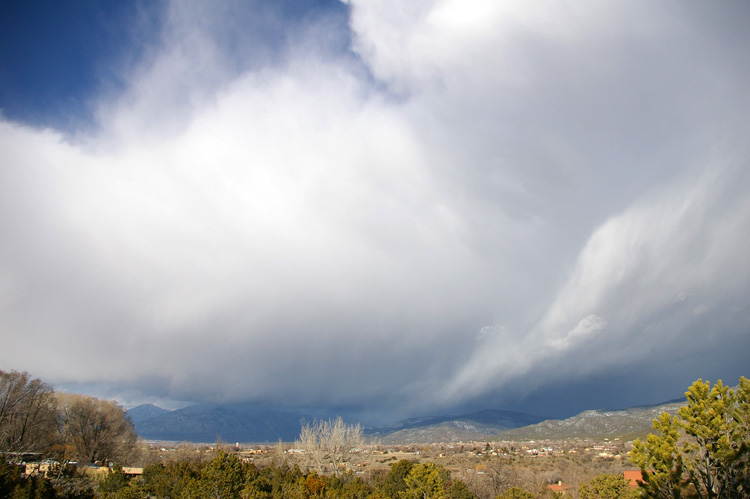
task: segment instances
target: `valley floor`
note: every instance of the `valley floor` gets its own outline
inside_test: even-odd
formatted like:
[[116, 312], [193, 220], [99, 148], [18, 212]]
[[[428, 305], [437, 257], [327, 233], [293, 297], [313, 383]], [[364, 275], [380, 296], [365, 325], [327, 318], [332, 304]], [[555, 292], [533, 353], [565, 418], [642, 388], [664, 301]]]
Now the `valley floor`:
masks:
[[[453, 478], [461, 479], [480, 499], [494, 499], [498, 494], [512, 486], [521, 487], [542, 496], [551, 489], [575, 491], [578, 485], [602, 473], [611, 473], [621, 475], [623, 471], [636, 469], [629, 461], [630, 443], [616, 440], [568, 440], [564, 441], [488, 442], [400, 445], [369, 445], [355, 453], [344, 467], [367, 482], [388, 472], [393, 464], [403, 460], [419, 463], [432, 462], [449, 470]], [[225, 450], [236, 454], [244, 461], [260, 467], [275, 464], [297, 465], [304, 470], [310, 465], [302, 451], [289, 444], [243, 446], [237, 445], [224, 446]], [[215, 451], [215, 445], [171, 444], [162, 443], [158, 445], [152, 444], [150, 460], [163, 462], [188, 459], [209, 460]]]

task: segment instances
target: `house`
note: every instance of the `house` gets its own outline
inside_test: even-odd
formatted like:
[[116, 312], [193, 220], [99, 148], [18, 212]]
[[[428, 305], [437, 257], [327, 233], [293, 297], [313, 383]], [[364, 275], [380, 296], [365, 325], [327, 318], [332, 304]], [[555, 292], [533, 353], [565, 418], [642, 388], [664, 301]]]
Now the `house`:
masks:
[[624, 478], [631, 488], [638, 488], [638, 482], [642, 481], [642, 475], [640, 470], [624, 470], [623, 473]]
[[562, 494], [568, 494], [571, 488], [571, 486], [562, 482], [561, 480], [556, 483], [547, 485], [547, 489], [553, 492], [556, 492]]
[[[33, 462], [29, 462], [25, 464], [25, 475], [40, 475], [46, 477], [50, 477], [60, 470], [61, 465], [58, 461], [47, 459], [48, 460]], [[76, 468], [77, 463], [73, 462], [69, 462], [64, 465], [67, 470], [72, 470]]]

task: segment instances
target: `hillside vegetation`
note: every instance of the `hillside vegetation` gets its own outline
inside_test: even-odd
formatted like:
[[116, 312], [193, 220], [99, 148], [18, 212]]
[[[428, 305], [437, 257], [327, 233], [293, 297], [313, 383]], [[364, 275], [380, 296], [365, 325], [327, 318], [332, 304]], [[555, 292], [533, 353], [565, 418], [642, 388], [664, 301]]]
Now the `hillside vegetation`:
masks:
[[549, 440], [580, 439], [612, 439], [631, 440], [639, 437], [644, 438], [652, 429], [652, 421], [663, 412], [675, 415], [682, 403], [670, 403], [656, 406], [634, 408], [617, 411], [589, 410], [564, 420], [547, 420], [536, 424], [502, 432], [494, 436], [493, 440], [534, 440], [545, 439]]

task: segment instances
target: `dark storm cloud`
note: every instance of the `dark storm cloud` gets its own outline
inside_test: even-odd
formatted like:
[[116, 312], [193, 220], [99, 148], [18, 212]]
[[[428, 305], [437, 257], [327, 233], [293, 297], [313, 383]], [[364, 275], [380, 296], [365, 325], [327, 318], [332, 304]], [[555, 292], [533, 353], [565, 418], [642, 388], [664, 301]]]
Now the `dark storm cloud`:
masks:
[[[237, 5], [208, 10], [194, 3], [170, 3], [160, 43], [132, 71], [125, 93], [100, 97], [98, 133], [73, 137], [2, 121], [2, 232], [9, 235], [0, 258], [0, 298], [6, 342], [0, 360], [8, 368], [26, 369], [57, 384], [100, 383], [98, 390], [120, 390], [120, 399], [241, 400], [405, 414], [491, 398], [489, 404], [536, 404], [533, 393], [550, 393], [564, 378], [577, 388], [619, 374], [642, 384], [649, 365], [669, 365], [660, 394], [680, 390], [698, 376], [739, 377], [745, 364], [733, 353], [748, 347], [750, 263], [743, 248], [748, 247], [748, 100], [745, 84], [750, 72], [741, 9], [731, 15], [688, 3], [534, 4], [502, 5], [479, 2], [424, 2], [409, 8], [387, 2], [354, 2], [313, 15], [283, 14], [254, 4], [265, 27], [244, 35]], [[246, 49], [253, 39], [277, 40], [256, 51]]]

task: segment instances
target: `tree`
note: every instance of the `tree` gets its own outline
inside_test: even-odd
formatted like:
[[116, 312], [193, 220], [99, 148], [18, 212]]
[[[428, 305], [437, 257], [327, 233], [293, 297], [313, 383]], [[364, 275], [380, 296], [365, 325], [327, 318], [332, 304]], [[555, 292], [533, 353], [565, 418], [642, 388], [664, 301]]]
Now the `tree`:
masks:
[[622, 474], [616, 474], [602, 473], [593, 478], [587, 483], [582, 484], [578, 489], [580, 499], [637, 499], [640, 495], [637, 489], [631, 488]]
[[646, 497], [674, 498], [694, 496], [702, 499], [725, 498], [744, 498], [750, 496], [750, 472], [748, 465], [750, 454], [750, 381], [742, 377], [735, 392], [719, 380], [712, 388], [709, 383], [699, 379], [686, 392], [687, 404], [681, 407], [675, 417], [663, 412], [654, 422], [654, 427], [661, 435], [650, 434], [644, 443], [636, 439], [631, 456], [631, 461], [642, 469], [643, 487]]
[[235, 454], [228, 454], [219, 447], [214, 458], [202, 467], [200, 474], [189, 478], [181, 491], [181, 496], [187, 499], [233, 499], [239, 497], [244, 485], [244, 476], [242, 462]]
[[182, 497], [187, 495], [184, 491], [192, 481], [200, 476], [201, 470], [201, 465], [195, 461], [183, 459], [176, 461], [168, 461], [166, 465], [158, 464], [153, 464], [144, 468], [142, 476], [144, 487], [150, 497], [164, 498], [165, 497]]
[[445, 485], [450, 477], [450, 472], [432, 462], [415, 465], [404, 479], [406, 486], [405, 490], [398, 493], [402, 499], [443, 499], [445, 496]]
[[58, 422], [59, 435], [65, 449], [72, 455], [62, 457], [77, 459], [87, 463], [103, 460], [125, 461], [136, 446], [137, 438], [132, 423], [118, 404], [88, 396], [76, 394], [58, 394], [59, 405]]
[[0, 370], [0, 451], [13, 452], [41, 451], [50, 444], [54, 435], [55, 421], [54, 396], [52, 388], [38, 379], [31, 379], [29, 374], [25, 372], [21, 373], [15, 371], [7, 372]]
[[642, 470], [642, 482], [640, 486], [644, 491], [646, 497], [660, 498], [664, 499], [679, 498], [684, 485], [682, 477], [683, 473], [682, 455], [678, 451], [678, 442], [680, 438], [679, 426], [676, 419], [664, 411], [653, 422], [653, 427], [660, 435], [650, 433], [644, 443], [638, 439], [634, 441], [631, 456], [631, 461]]
[[98, 485], [97, 487], [100, 494], [105, 497], [109, 497], [113, 496], [116, 497], [117, 493], [128, 485], [128, 479], [123, 472], [121, 465], [117, 464], [105, 475], [98, 480]]
[[477, 499], [477, 497], [468, 487], [463, 481], [459, 480], [453, 480], [450, 484], [446, 492], [446, 499]]
[[483, 475], [485, 484], [490, 490], [488, 491], [491, 497], [495, 497], [505, 490], [507, 490], [513, 486], [519, 484], [520, 478], [517, 470], [512, 466], [508, 460], [504, 459], [493, 459], [484, 463]]
[[53, 499], [55, 495], [54, 491], [48, 481], [40, 476], [25, 476], [22, 470], [19, 466], [9, 463], [4, 459], [0, 459], [0, 497], [17, 499]]
[[382, 490], [390, 497], [393, 499], [399, 499], [399, 493], [406, 489], [405, 479], [413, 468], [414, 464], [412, 461], [402, 459], [390, 465], [390, 470], [385, 477], [381, 486]]
[[320, 472], [327, 472], [328, 464], [332, 466], [334, 474], [338, 475], [341, 471], [341, 465], [350, 459], [355, 449], [362, 447], [364, 442], [361, 425], [347, 425], [340, 416], [334, 420], [315, 421], [311, 423], [303, 422], [300, 434], [299, 444]]
[[520, 487], [515, 486], [508, 489], [503, 495], [499, 495], [497, 499], [535, 499], [534, 494]]

